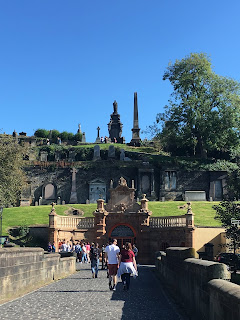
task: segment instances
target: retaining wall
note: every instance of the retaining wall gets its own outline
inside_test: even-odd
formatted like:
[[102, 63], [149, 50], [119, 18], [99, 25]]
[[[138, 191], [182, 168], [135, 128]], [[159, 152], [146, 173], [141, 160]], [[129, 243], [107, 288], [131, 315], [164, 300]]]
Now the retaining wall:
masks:
[[70, 275], [76, 271], [76, 261], [75, 257], [61, 258], [58, 253], [44, 254], [44, 250], [41, 248], [4, 248], [0, 250], [0, 304], [8, 300], [15, 298], [49, 283], [60, 278]]
[[193, 248], [168, 248], [166, 252], [160, 252], [156, 253], [156, 268], [162, 279], [169, 287], [171, 291], [176, 297], [180, 297], [192, 319], [211, 320], [227, 320], [240, 319], [240, 286], [234, 284], [229, 282], [231, 276], [225, 264], [204, 260], [194, 259], [195, 253]]

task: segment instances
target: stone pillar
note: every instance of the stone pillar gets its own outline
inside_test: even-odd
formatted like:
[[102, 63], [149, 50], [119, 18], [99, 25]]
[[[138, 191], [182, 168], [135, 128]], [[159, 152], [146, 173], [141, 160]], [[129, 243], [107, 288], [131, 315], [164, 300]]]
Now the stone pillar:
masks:
[[151, 196], [153, 196], [154, 198], [155, 194], [155, 188], [154, 173], [154, 169], [152, 169], [151, 174]]
[[191, 203], [189, 201], [188, 203], [188, 207], [186, 215], [185, 213], [186, 221], [185, 238], [185, 246], [188, 247], [195, 247], [195, 242], [194, 233], [195, 229], [194, 224], [194, 214], [192, 211], [191, 207]]
[[78, 169], [74, 168], [72, 170], [72, 187], [71, 191], [70, 202], [71, 204], [78, 203], [77, 197], [76, 184], [76, 176], [77, 170]]
[[148, 211], [148, 199], [146, 199], [146, 194], [143, 194], [143, 198], [141, 200], [141, 209], [144, 211]]
[[95, 239], [99, 244], [101, 246], [103, 245], [106, 239], [105, 240], [106, 230], [106, 217], [108, 214], [108, 213], [104, 208], [104, 200], [102, 199], [98, 199], [97, 202], [97, 210], [93, 213], [95, 217], [94, 222]]
[[189, 202], [187, 203], [188, 207], [186, 215], [185, 213], [186, 221], [186, 227], [189, 228], [194, 228], [194, 213], [192, 212], [191, 203]]
[[57, 221], [58, 217], [56, 213], [54, 205], [56, 204], [54, 202], [52, 205], [52, 209], [49, 215], [49, 242], [53, 243], [54, 242], [56, 248], [56, 252], [58, 252], [58, 236]]

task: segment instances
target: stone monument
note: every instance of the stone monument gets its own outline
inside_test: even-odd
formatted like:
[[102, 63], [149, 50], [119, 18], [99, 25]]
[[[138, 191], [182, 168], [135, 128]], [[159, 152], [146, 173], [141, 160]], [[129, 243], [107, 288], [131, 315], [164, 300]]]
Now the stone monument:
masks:
[[100, 128], [98, 125], [97, 130], [97, 137], [95, 143], [100, 143], [101, 142], [100, 135]]
[[78, 169], [74, 168], [72, 170], [72, 186], [70, 199], [69, 203], [73, 204], [78, 203], [77, 196], [76, 180], [76, 176], [77, 170]]
[[136, 146], [140, 146], [141, 139], [139, 135], [140, 130], [139, 126], [138, 117], [138, 107], [137, 96], [137, 92], [134, 92], [134, 116], [132, 132], [132, 139], [130, 143], [128, 144]]
[[125, 140], [122, 136], [121, 138], [122, 130], [122, 124], [120, 120], [120, 116], [118, 113], [118, 105], [116, 101], [114, 101], [113, 106], [113, 112], [110, 117], [110, 121], [108, 124], [109, 137], [111, 141], [111, 142], [124, 143], [125, 141]]

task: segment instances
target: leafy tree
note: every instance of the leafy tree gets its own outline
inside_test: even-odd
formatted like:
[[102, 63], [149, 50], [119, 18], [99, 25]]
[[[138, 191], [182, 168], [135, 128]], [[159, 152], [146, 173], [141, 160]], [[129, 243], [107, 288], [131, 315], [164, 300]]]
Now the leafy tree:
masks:
[[69, 132], [68, 136], [68, 140], [73, 141], [74, 139], [74, 134], [70, 132]]
[[60, 136], [60, 132], [58, 130], [54, 129], [52, 130], [51, 131], [51, 139], [53, 139], [55, 141], [58, 139], [56, 138]]
[[13, 138], [2, 136], [0, 138], [0, 196], [1, 204], [5, 206], [12, 205], [16, 205], [19, 199], [21, 192], [22, 187], [24, 184], [25, 177], [24, 173], [22, 169], [23, 165], [23, 158], [24, 148], [18, 144], [16, 142]]
[[236, 250], [240, 247], [240, 228], [233, 224], [232, 224], [231, 220], [232, 218], [238, 220], [240, 220], [240, 203], [235, 201], [225, 200], [218, 205], [212, 207], [216, 210], [216, 214], [215, 219], [221, 221], [222, 225], [226, 230], [226, 236], [229, 240], [230, 238], [230, 243], [228, 246], [231, 250], [232, 248], [235, 254]]
[[67, 131], [63, 131], [60, 135], [60, 137], [62, 141], [67, 141], [68, 139], [68, 137], [69, 133]]
[[35, 137], [44, 138], [48, 138], [49, 134], [49, 131], [44, 129], [37, 129], [34, 134]]
[[74, 135], [74, 140], [77, 141], [82, 141], [82, 133], [79, 132]]
[[[202, 53], [193, 53], [181, 60], [177, 60], [174, 64], [169, 66], [163, 76], [163, 80], [169, 80], [172, 85], [174, 90], [169, 101], [169, 105], [165, 107], [165, 113], [157, 115], [156, 122], [150, 129], [155, 131], [158, 126], [158, 131], [157, 135], [160, 139], [165, 150], [172, 152], [176, 155], [182, 154], [197, 155], [206, 158], [209, 153], [216, 154], [216, 152], [226, 153], [239, 144], [240, 128], [240, 84], [234, 80], [214, 74], [209, 57]], [[159, 123], [161, 126], [159, 130]]]

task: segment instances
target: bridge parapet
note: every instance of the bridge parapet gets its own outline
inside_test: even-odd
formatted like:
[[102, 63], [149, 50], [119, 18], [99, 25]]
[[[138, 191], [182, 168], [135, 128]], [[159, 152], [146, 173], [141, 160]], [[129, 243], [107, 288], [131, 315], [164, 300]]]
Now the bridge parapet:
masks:
[[194, 258], [194, 248], [171, 247], [167, 249], [166, 252], [156, 252], [156, 267], [163, 281], [171, 288], [171, 292], [182, 299], [187, 311], [194, 319], [225, 320], [240, 319], [240, 286], [230, 283], [231, 275], [225, 264], [204, 260]]

